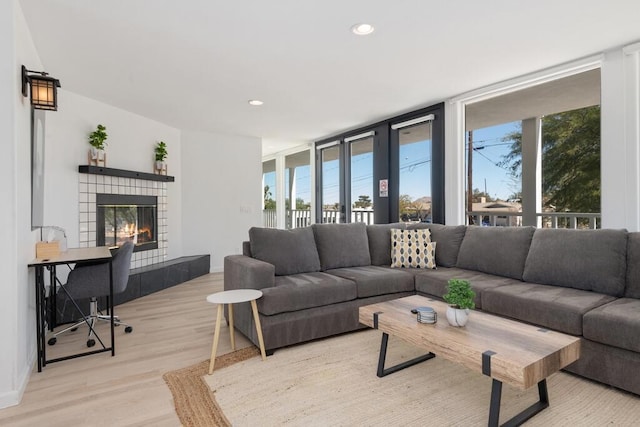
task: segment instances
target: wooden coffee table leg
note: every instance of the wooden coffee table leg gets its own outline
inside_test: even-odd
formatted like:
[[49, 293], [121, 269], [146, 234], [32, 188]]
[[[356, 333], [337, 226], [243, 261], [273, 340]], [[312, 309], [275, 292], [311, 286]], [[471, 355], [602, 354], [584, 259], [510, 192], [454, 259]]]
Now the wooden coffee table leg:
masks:
[[[548, 389], [547, 391], [546, 378], [538, 383], [539, 401], [535, 403], [501, 425], [504, 427], [512, 427], [519, 426], [549, 406]], [[488, 425], [490, 427], [497, 427], [499, 424], [499, 419], [501, 399], [502, 383], [500, 380], [493, 379]]]
[[233, 304], [228, 304], [229, 323], [230, 335], [231, 348], [234, 352], [235, 350], [235, 340], [234, 327], [233, 308]]
[[266, 360], [266, 357], [262, 332], [261, 327], [258, 310], [257, 309], [257, 305], [255, 300], [251, 300], [251, 305], [253, 313], [255, 325], [257, 330], [258, 339], [259, 341], [262, 360]]
[[213, 373], [218, 344], [219, 337], [220, 333], [220, 325], [222, 321], [223, 305], [219, 303], [217, 311], [217, 318], [215, 328], [214, 337], [211, 354], [208, 374], [210, 375]]

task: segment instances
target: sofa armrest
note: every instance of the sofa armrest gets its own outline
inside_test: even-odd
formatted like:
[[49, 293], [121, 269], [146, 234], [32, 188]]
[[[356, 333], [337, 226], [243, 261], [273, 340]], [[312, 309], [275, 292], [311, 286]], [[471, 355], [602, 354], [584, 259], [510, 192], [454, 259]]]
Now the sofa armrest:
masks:
[[269, 263], [265, 262], [243, 255], [229, 255], [224, 258], [224, 290], [241, 289], [262, 289], [275, 286], [275, 266]]

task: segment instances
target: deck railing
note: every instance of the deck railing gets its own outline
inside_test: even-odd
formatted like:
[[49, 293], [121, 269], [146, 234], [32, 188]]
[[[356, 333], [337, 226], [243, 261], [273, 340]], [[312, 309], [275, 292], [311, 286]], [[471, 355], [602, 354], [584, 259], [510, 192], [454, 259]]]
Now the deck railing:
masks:
[[[596, 229], [601, 228], [601, 213], [549, 212], [536, 213], [541, 220], [542, 228]], [[522, 212], [503, 212], [497, 213], [493, 211], [473, 211], [468, 214], [473, 220], [473, 225], [492, 226], [522, 226]], [[287, 228], [299, 228], [311, 225], [311, 210], [287, 210], [286, 214]], [[368, 224], [374, 224], [374, 215], [372, 210], [353, 210], [351, 216], [351, 222], [361, 222]], [[276, 214], [276, 209], [264, 209], [263, 214], [263, 226], [273, 228], [277, 227]], [[323, 210], [321, 223], [340, 223], [340, 212], [333, 210]]]
[[[299, 228], [311, 225], [311, 210], [300, 210], [286, 210], [286, 229]], [[372, 210], [352, 210], [351, 215], [351, 222], [363, 222], [366, 224], [374, 224], [374, 214]], [[275, 209], [263, 209], [263, 227], [273, 228], [277, 228], [277, 218]], [[341, 223], [340, 211], [331, 210], [323, 210], [322, 215], [322, 223]]]
[[[542, 212], [535, 215], [542, 220], [540, 222], [542, 228], [560, 228], [583, 229], [596, 229], [601, 228], [601, 213], [595, 213], [555, 212]], [[481, 211], [473, 211], [467, 214], [473, 219], [473, 225], [492, 226], [522, 226], [522, 212], [507, 212]]]

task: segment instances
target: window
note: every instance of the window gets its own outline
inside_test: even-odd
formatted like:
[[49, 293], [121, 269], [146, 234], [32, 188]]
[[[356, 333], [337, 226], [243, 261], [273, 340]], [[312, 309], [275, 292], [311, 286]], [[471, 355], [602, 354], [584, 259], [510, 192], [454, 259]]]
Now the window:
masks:
[[277, 227], [276, 206], [276, 159], [263, 162], [263, 227], [275, 228]]
[[467, 168], [467, 219], [470, 224], [485, 225], [532, 225], [540, 227], [581, 227], [598, 228], [600, 223], [600, 69], [594, 69], [468, 105], [466, 110], [467, 142], [466, 152]]
[[374, 224], [373, 189], [373, 170], [374, 166], [373, 153], [374, 137], [368, 133], [364, 137], [356, 136], [357, 139], [351, 140], [347, 138], [350, 154], [350, 166], [349, 170], [350, 178], [350, 222], [363, 222], [367, 224]]
[[319, 205], [321, 208], [320, 222], [325, 223], [338, 223], [345, 222], [343, 197], [341, 181], [342, 170], [341, 163], [341, 146], [338, 142], [320, 149], [319, 151], [321, 178], [321, 197]]
[[312, 200], [311, 185], [310, 150], [306, 150], [285, 156], [285, 186], [286, 196], [285, 200], [286, 208], [286, 229], [304, 227], [311, 224], [311, 198]]
[[432, 168], [432, 152], [431, 121], [420, 124], [398, 128], [399, 136], [399, 220], [405, 222], [432, 222], [431, 208], [432, 200], [432, 184], [431, 180]]
[[336, 136], [316, 143], [316, 174], [318, 186], [318, 203], [317, 220], [323, 222], [363, 222], [367, 224], [397, 222], [401, 216], [404, 221], [444, 222], [444, 103], [425, 108]]

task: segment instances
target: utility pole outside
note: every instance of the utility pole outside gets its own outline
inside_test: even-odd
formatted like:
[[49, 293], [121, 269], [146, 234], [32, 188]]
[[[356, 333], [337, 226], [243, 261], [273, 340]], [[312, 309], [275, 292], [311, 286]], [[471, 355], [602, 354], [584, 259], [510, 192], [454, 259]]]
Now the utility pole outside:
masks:
[[473, 217], [471, 213], [473, 210], [473, 145], [473, 131], [469, 129], [468, 136], [468, 146], [467, 177], [468, 188], [467, 189], [467, 204], [468, 224], [473, 226], [474, 222]]

